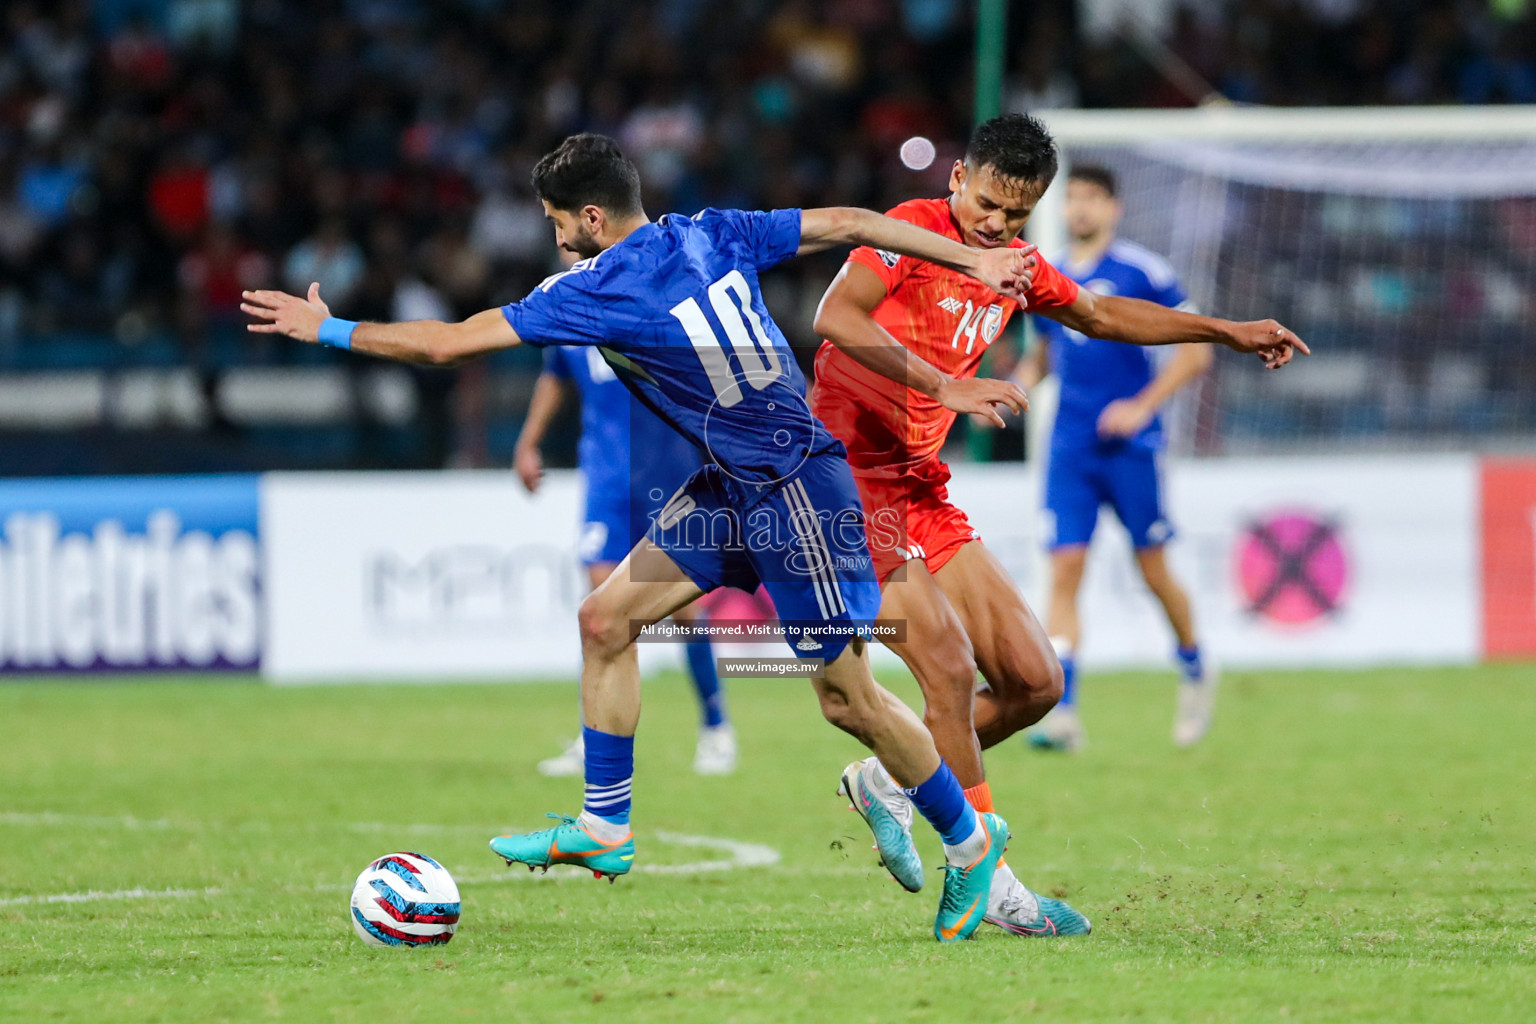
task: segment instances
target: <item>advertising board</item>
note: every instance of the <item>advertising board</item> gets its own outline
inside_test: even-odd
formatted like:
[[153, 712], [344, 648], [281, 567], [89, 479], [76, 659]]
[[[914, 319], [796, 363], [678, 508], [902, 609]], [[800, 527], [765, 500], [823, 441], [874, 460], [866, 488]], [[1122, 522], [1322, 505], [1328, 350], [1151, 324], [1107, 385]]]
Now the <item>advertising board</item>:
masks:
[[231, 476], [0, 480], [0, 673], [254, 669], [259, 663], [264, 630], [262, 582], [258, 545], [258, 476]]

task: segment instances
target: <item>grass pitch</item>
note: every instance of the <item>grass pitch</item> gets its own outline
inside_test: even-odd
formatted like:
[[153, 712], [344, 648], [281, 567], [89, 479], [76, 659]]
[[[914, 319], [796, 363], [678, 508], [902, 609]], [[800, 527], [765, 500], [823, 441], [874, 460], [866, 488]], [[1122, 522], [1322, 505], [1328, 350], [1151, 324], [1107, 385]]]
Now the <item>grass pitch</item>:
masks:
[[[821, 722], [807, 687], [785, 682], [739, 682], [729, 693], [744, 751], [741, 771], [725, 779], [692, 776], [693, 702], [679, 677], [649, 683], [638, 753], [636, 820], [640, 862], [657, 869], [608, 885], [563, 868], [540, 880], [506, 870], [484, 845], [497, 830], [542, 827], [544, 810], [576, 810], [579, 784], [537, 777], [532, 767], [574, 729], [574, 688], [569, 685], [274, 689], [230, 682], [28, 683], [0, 686], [0, 1021], [908, 1021], [1529, 1021], [1536, 1018], [1536, 670], [1510, 666], [1460, 670], [1228, 674], [1215, 730], [1200, 748], [1176, 752], [1167, 739], [1174, 689], [1168, 676], [1091, 677], [1085, 681], [1090, 748], [1075, 758], [1051, 758], [1009, 743], [988, 756], [994, 792], [1015, 833], [1009, 860], [1034, 887], [1069, 898], [1096, 923], [1085, 940], [1018, 940], [985, 925], [976, 942], [940, 947], [930, 937], [940, 878], [912, 897], [876, 868], [864, 827], [833, 794], [839, 770], [860, 748]], [[464, 921], [450, 946], [407, 951], [367, 949], [353, 936], [345, 911], [352, 878], [374, 856], [414, 848], [440, 859], [461, 879]], [[919, 837], [930, 865], [941, 860], [933, 835]]]

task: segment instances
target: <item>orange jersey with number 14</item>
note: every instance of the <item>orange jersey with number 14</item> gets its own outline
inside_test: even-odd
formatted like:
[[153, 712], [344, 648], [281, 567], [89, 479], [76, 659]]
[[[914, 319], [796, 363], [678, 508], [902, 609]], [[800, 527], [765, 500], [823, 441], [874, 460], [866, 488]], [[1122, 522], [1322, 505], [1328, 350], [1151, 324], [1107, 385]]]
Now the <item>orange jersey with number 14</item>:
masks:
[[[873, 311], [873, 318], [910, 351], [955, 378], [973, 377], [988, 346], [999, 337], [1019, 304], [962, 273], [927, 262], [862, 246], [850, 254], [849, 261], [863, 264], [880, 277], [888, 293]], [[815, 411], [849, 448], [849, 461], [856, 473], [873, 471], [898, 475], [938, 455], [956, 415], [933, 399], [869, 370], [824, 340], [816, 356]], [[1078, 285], [1041, 259], [1036, 266], [1025, 303], [1031, 311], [1070, 305], [1078, 298]], [[916, 199], [898, 205], [886, 214], [961, 241], [951, 216], [948, 199]], [[1013, 248], [1025, 245], [1016, 239]]]

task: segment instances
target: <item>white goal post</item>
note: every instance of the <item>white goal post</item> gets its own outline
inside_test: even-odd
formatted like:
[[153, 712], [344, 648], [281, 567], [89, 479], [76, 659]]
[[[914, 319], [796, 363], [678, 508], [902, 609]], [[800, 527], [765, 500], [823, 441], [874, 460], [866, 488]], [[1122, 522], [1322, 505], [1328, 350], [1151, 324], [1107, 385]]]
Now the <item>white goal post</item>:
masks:
[[1059, 256], [1067, 244], [1061, 212], [1068, 169], [1075, 163], [1102, 163], [1117, 174], [1126, 211], [1121, 234], [1168, 256], [1202, 310], [1239, 319], [1275, 315], [1317, 345], [1317, 355], [1273, 376], [1228, 357], [1175, 415], [1174, 450], [1201, 454], [1258, 451], [1277, 435], [1314, 450], [1536, 449], [1536, 107], [1271, 108], [1212, 106], [1182, 110], [1039, 111], [1062, 150], [1062, 170], [1030, 222], [1029, 235], [1048, 257]]

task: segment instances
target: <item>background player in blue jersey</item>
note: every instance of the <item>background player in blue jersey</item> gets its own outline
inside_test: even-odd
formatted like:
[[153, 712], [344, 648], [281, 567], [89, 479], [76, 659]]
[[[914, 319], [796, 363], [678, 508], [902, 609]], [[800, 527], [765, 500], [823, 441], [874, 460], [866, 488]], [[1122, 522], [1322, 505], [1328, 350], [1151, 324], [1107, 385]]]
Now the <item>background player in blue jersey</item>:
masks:
[[[1053, 429], [1045, 495], [1053, 580], [1047, 627], [1063, 667], [1064, 691], [1061, 701], [1029, 735], [1033, 746], [1074, 751], [1084, 743], [1084, 731], [1078, 715], [1075, 656], [1081, 638], [1077, 598], [1100, 507], [1108, 504], [1129, 532], [1141, 574], [1166, 613], [1177, 641], [1176, 656], [1181, 678], [1173, 737], [1181, 747], [1196, 743], [1209, 729], [1218, 679], [1214, 666], [1201, 654], [1188, 595], [1169, 570], [1164, 547], [1174, 534], [1164, 510], [1159, 461], [1165, 441], [1160, 409], [1178, 390], [1207, 371], [1214, 356], [1210, 346], [1183, 343], [1158, 362], [1149, 349], [1089, 337], [1039, 315], [1033, 319], [1043, 341], [1022, 362], [1017, 379], [1029, 389], [1051, 370], [1059, 376], [1060, 398]], [[1070, 170], [1065, 209], [1071, 239], [1069, 257], [1056, 266], [1095, 294], [1127, 296], [1188, 310], [1187, 296], [1164, 257], [1115, 236], [1122, 211], [1113, 174], [1104, 167], [1081, 165]]]
[[[568, 389], [575, 388], [582, 406], [577, 459], [584, 486], [584, 506], [578, 552], [593, 590], [602, 584], [633, 546], [643, 538], [661, 507], [700, 465], [699, 453], [687, 440], [634, 398], [596, 347], [588, 346], [548, 346], [544, 351], [544, 371], [539, 376], [514, 453], [514, 468], [531, 494], [537, 491], [544, 473], [540, 444]], [[737, 743], [727, 716], [711, 643], [705, 638], [684, 644], [688, 669], [700, 703], [702, 720], [693, 767], [698, 774], [724, 774], [735, 770]], [[539, 762], [538, 771], [547, 776], [581, 776], [584, 766], [584, 742], [580, 734], [561, 754]], [[696, 617], [692, 604], [673, 614], [674, 621], [692, 625]]]
[[[597, 345], [634, 394], [713, 459], [671, 499], [651, 531], [580, 608], [586, 797], [582, 813], [544, 831], [493, 839], [491, 849], [510, 863], [579, 865], [611, 878], [628, 871], [636, 854], [630, 819], [634, 735], [640, 708], [640, 682], [634, 644], [638, 632], [719, 585], [766, 586], [798, 656], [818, 661], [813, 680], [825, 718], [866, 744], [943, 838], [947, 867], [934, 933], [941, 942], [967, 937], [980, 925], [1008, 831], [1001, 817], [974, 812], [918, 715], [873, 680], [864, 639], [880, 603], [857, 493], [842, 447], [805, 406], [803, 376], [762, 298], [757, 273], [789, 258], [839, 245], [868, 245], [966, 272], [1006, 296], [1021, 298], [1028, 285], [1029, 251], [1003, 246], [977, 251], [921, 228], [864, 210], [704, 211], [693, 218], [668, 215], [652, 223], [642, 210], [638, 172], [609, 138], [587, 134], [571, 137], [537, 164], [533, 182], [561, 246], [587, 258], [547, 280], [521, 302], [475, 315], [462, 322], [356, 323], [332, 317], [313, 284], [306, 299], [274, 291], [247, 292], [241, 309], [259, 321], [248, 328], [405, 361], [449, 365], [523, 343]], [[1024, 393], [1008, 381], [949, 381], [941, 391], [946, 407], [999, 419], [998, 408], [1022, 409]], [[1253, 331], [1244, 348], [1281, 363], [1302, 343], [1272, 322]], [[891, 374], [904, 378], [905, 364], [897, 359]]]

